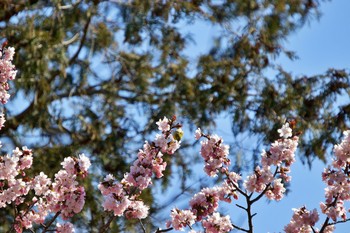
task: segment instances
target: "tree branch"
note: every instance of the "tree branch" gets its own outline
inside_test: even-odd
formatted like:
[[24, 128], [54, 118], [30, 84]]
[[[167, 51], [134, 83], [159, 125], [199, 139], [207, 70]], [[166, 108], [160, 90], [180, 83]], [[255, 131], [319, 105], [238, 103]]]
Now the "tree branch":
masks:
[[84, 27], [83, 32], [83, 36], [80, 42], [80, 44], [77, 51], [76, 52], [69, 61], [69, 65], [73, 64], [73, 63], [76, 59], [81, 51], [82, 48], [85, 42], [85, 41], [87, 34], [88, 29], [91, 21], [91, 13], [90, 13], [87, 19], [87, 21]]

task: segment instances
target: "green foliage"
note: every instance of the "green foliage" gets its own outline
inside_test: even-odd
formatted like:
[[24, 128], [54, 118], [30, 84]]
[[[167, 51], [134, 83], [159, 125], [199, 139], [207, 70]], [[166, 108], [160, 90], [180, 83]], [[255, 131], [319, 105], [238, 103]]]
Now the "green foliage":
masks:
[[[293, 32], [318, 15], [319, 2], [314, 0], [277, 0], [273, 1], [239, 0], [211, 1], [191, 0], [146, 1], [142, 0], [120, 1], [85, 0], [77, 1], [65, 0], [45, 1], [39, 0], [17, 1], [4, 0], [0, 4], [0, 36], [16, 49], [15, 63], [19, 71], [16, 81], [12, 85], [13, 98], [29, 104], [6, 105], [8, 118], [1, 135], [14, 146], [27, 145], [34, 149], [36, 169], [52, 174], [58, 170], [63, 157], [85, 151], [90, 156], [97, 168], [89, 187], [106, 173], [112, 173], [120, 178], [136, 155], [136, 150], [155, 128], [154, 123], [159, 117], [175, 115], [184, 116], [182, 121], [201, 126], [212, 126], [217, 115], [223, 112], [230, 114], [232, 121], [232, 129], [235, 134], [247, 132], [262, 136], [266, 143], [276, 136], [268, 134], [289, 117], [297, 119], [297, 128], [304, 131], [301, 146], [305, 161], [311, 162], [315, 155], [325, 161], [325, 150], [349, 124], [350, 103], [340, 104], [339, 99], [343, 94], [349, 95], [349, 75], [347, 71], [331, 69], [321, 75], [294, 77], [273, 62], [282, 53], [293, 59], [296, 54], [283, 48], [283, 41]], [[209, 50], [187, 55], [187, 48], [196, 41], [182, 29], [198, 22], [213, 26], [217, 32]], [[99, 211], [97, 192], [91, 188], [87, 200], [89, 219], [76, 219], [82, 226], [92, 231], [102, 224], [103, 217], [92, 216]], [[179, 157], [168, 163], [181, 168], [184, 179], [190, 171], [189, 164]], [[274, 70], [277, 77], [266, 77], [266, 70]], [[113, 232], [122, 231], [117, 224], [113, 224]], [[33, 139], [29, 137], [33, 133], [37, 136]], [[153, 200], [149, 192], [149, 203]]]

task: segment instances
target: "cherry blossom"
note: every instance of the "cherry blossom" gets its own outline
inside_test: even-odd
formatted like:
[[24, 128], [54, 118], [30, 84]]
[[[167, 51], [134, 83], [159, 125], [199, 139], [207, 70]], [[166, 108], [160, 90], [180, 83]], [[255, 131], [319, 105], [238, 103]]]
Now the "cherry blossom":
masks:
[[225, 233], [230, 231], [234, 228], [233, 227], [231, 223], [230, 218], [228, 215], [223, 217], [221, 217], [219, 213], [215, 212], [205, 220], [201, 223], [203, 223], [203, 227], [205, 228], [207, 233]]
[[[12, 47], [8, 47], [10, 48], [4, 48], [0, 50], [0, 71], [1, 69], [0, 76], [0, 102], [4, 104], [6, 104], [10, 96], [9, 92], [8, 94], [9, 86], [8, 81], [10, 80], [14, 80], [16, 75], [17, 71], [12, 63], [13, 58], [15, 51], [16, 50]], [[1, 128], [3, 124], [3, 121], [2, 124], [0, 123]]]
[[310, 233], [312, 232], [312, 228], [319, 219], [319, 216], [316, 209], [315, 209], [311, 211], [307, 210], [306, 207], [302, 207], [299, 209], [293, 209], [294, 213], [292, 219], [289, 224], [285, 226], [284, 231], [287, 233]]
[[202, 133], [200, 128], [198, 128], [195, 132], [195, 139], [198, 140], [202, 137]]
[[277, 129], [279, 130], [277, 131], [280, 135], [280, 137], [287, 138], [292, 137], [292, 129], [289, 127], [289, 123], [287, 123], [283, 125], [281, 129]]
[[162, 131], [169, 131], [170, 129], [169, 121], [165, 116], [162, 121], [161, 118], [156, 124], [158, 125], [158, 129]]
[[[99, 189], [104, 196], [103, 208], [107, 211], [112, 211], [115, 216], [124, 216], [127, 218], [131, 218], [142, 219], [147, 217], [149, 207], [144, 204], [143, 201], [137, 199], [144, 189], [148, 188], [152, 183], [153, 176], [160, 179], [163, 175], [163, 172], [166, 168], [167, 164], [163, 159], [164, 154], [171, 155], [180, 147], [180, 136], [172, 136], [182, 132], [181, 125], [175, 123], [175, 116], [169, 121], [165, 116], [163, 120], [159, 120], [157, 124], [162, 132], [156, 135], [154, 141], [150, 143], [146, 141], [141, 150], [137, 153], [137, 158], [130, 167], [130, 171], [124, 175], [124, 177], [120, 182], [114, 179], [113, 175], [108, 175], [98, 186]], [[173, 132], [174, 128], [177, 131]]]
[[223, 139], [217, 135], [208, 135], [207, 140], [201, 141], [201, 148], [200, 152], [202, 157], [203, 157], [205, 164], [204, 171], [210, 176], [215, 177], [222, 167], [230, 165], [230, 161], [227, 156], [228, 156], [229, 152], [229, 146], [225, 144], [223, 144]]
[[56, 225], [57, 229], [56, 227], [56, 233], [74, 233], [75, 231], [72, 224], [70, 223], [65, 223], [61, 225], [62, 224], [58, 223]]
[[195, 214], [191, 211], [189, 210], [185, 210], [173, 209], [171, 212], [171, 218], [172, 218], [171, 222], [170, 222], [174, 229], [177, 230], [183, 230], [184, 227], [191, 226], [195, 223], [196, 218]]

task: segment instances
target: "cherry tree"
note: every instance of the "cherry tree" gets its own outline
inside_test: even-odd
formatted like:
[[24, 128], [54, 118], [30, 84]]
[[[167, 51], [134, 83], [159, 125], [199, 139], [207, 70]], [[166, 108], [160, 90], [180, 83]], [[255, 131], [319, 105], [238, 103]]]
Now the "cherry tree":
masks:
[[[201, 140], [200, 153], [203, 159], [205, 173], [210, 177], [224, 176], [222, 183], [215, 186], [203, 188], [190, 199], [187, 209], [173, 208], [169, 214], [169, 220], [164, 224], [166, 228], [156, 228], [155, 233], [168, 232], [174, 230], [187, 230], [191, 233], [199, 233], [194, 226], [201, 226], [205, 233], [225, 233], [234, 230], [250, 233], [255, 231], [253, 218], [256, 214], [251, 210], [254, 204], [264, 198], [274, 201], [282, 201], [286, 191], [285, 185], [291, 181], [290, 171], [295, 159], [295, 154], [299, 140], [298, 133], [294, 133], [294, 122], [287, 122], [278, 130], [279, 138], [272, 143], [269, 149], [262, 151], [259, 165], [245, 178], [230, 168], [229, 147], [220, 136], [213, 134], [205, 134], [199, 127], [195, 132], [195, 140]], [[68, 233], [75, 232], [73, 225], [69, 219], [83, 210], [85, 201], [85, 188], [81, 185], [81, 181], [88, 176], [88, 170], [91, 165], [89, 158], [83, 154], [67, 157], [61, 162], [62, 168], [56, 173], [52, 179], [42, 172], [34, 176], [26, 175], [33, 163], [33, 151], [25, 147], [13, 149], [11, 154], [1, 155], [0, 160], [0, 208], [13, 208], [13, 219], [9, 232], [21, 232], [41, 228], [41, 232], [51, 232]], [[174, 116], [169, 119], [165, 117], [156, 123], [160, 132], [151, 142], [146, 141], [129, 170], [120, 181], [112, 174], [108, 174], [97, 186], [103, 197], [102, 206], [105, 212], [109, 213], [109, 217], [100, 228], [100, 232], [108, 232], [111, 223], [118, 217], [124, 217], [128, 219], [139, 219], [144, 232], [147, 232], [141, 221], [149, 216], [149, 208], [142, 199], [142, 194], [144, 190], [151, 187], [153, 178], [161, 179], [167, 166], [164, 156], [171, 156], [180, 148], [183, 135], [182, 126]], [[320, 203], [320, 212], [316, 209], [310, 210], [303, 206], [293, 210], [294, 214], [283, 230], [287, 233], [332, 233], [335, 229], [335, 225], [349, 221], [347, 214], [348, 210], [344, 204], [350, 200], [350, 130], [344, 132], [344, 137], [340, 144], [334, 146], [334, 161], [322, 172], [322, 179], [327, 186], [325, 190], [325, 200]], [[3, 46], [0, 52], [0, 100], [4, 105], [10, 98], [8, 81], [15, 79], [16, 73], [15, 67], [12, 63], [14, 49]], [[234, 204], [247, 214], [247, 228], [239, 227], [229, 215], [223, 216], [219, 211], [219, 206], [223, 203]], [[0, 116], [0, 129], [5, 127], [5, 117], [3, 112]], [[242, 199], [245, 205], [237, 204], [236, 199]], [[321, 213], [325, 216], [325, 220], [319, 223]]]

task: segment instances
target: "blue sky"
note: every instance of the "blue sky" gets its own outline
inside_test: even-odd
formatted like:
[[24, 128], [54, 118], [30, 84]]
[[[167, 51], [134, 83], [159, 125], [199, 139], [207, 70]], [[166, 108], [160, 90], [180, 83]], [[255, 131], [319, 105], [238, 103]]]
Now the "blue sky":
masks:
[[295, 74], [316, 74], [326, 71], [329, 67], [340, 68], [348, 68], [350, 60], [350, 7], [350, 1], [346, 0], [338, 0], [334, 1], [329, 1], [322, 2], [322, 6], [321, 11], [323, 15], [319, 21], [314, 20], [306, 27], [292, 35], [286, 45], [290, 49], [296, 51], [300, 59], [292, 62], [282, 58], [281, 63]]

